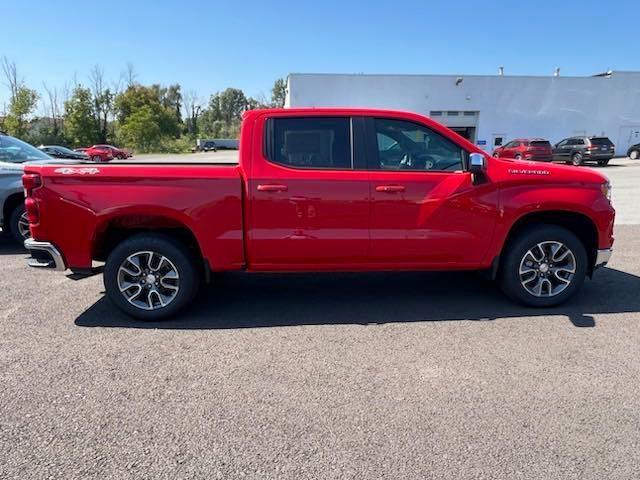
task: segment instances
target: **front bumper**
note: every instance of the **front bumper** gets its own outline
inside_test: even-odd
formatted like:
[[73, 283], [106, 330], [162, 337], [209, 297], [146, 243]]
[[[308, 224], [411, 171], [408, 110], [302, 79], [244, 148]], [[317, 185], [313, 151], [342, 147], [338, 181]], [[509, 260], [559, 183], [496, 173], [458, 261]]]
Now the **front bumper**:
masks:
[[605, 266], [609, 261], [611, 257], [612, 253], [612, 249], [608, 248], [610, 249], [601, 249], [597, 251], [597, 254], [595, 262], [594, 269]]
[[63, 271], [67, 268], [62, 255], [52, 243], [37, 241], [31, 238], [24, 241], [24, 247], [30, 252], [31, 256], [28, 261], [29, 266], [37, 268], [49, 268], [58, 271]]

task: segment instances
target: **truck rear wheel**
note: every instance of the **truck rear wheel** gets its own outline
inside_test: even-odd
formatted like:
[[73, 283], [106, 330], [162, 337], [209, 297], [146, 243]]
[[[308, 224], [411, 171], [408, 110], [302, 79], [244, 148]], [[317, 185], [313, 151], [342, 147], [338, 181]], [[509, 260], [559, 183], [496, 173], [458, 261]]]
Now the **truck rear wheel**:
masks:
[[507, 247], [500, 270], [500, 282], [502, 289], [506, 295], [517, 302], [536, 307], [548, 307], [560, 304], [575, 294], [583, 284], [587, 269], [588, 257], [583, 243], [571, 232], [555, 225], [537, 224], [523, 230]]
[[104, 269], [104, 283], [108, 297], [124, 312], [134, 317], [148, 321], [158, 320], [173, 315], [188, 304], [196, 296], [199, 285], [199, 277], [195, 264], [195, 260], [184, 245], [168, 236], [157, 234], [138, 234], [120, 243], [109, 255]]

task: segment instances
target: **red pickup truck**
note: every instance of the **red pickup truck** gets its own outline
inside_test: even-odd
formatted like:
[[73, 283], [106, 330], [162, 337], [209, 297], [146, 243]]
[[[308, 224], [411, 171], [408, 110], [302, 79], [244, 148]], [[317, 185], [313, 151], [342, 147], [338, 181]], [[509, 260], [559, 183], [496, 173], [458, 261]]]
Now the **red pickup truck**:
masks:
[[610, 185], [605, 177], [593, 170], [491, 157], [457, 134], [426, 117], [406, 112], [363, 109], [277, 109], [248, 111], [243, 117], [238, 164], [155, 164], [27, 166], [23, 179], [32, 238], [24, 243], [32, 256], [30, 266], [90, 274], [96, 262], [104, 262], [104, 280], [107, 294], [123, 311], [147, 321], [173, 315], [193, 299], [200, 284], [214, 272], [237, 270], [252, 272], [407, 270], [484, 270], [499, 281], [506, 295], [528, 305], [545, 307], [558, 304], [576, 293], [586, 277], [608, 261], [613, 243], [614, 210], [610, 202]]

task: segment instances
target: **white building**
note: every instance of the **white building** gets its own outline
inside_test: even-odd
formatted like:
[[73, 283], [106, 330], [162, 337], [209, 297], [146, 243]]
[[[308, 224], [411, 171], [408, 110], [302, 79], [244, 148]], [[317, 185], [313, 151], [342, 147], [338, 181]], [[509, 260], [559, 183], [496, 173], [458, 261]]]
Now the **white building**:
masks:
[[374, 75], [352, 74], [291, 74], [288, 78], [287, 107], [365, 107], [407, 110], [427, 115], [457, 131], [488, 151], [510, 139], [540, 137], [548, 139], [553, 143], [572, 135], [606, 135], [613, 141], [618, 155], [624, 155], [631, 144], [640, 143], [640, 72], [620, 72], [614, 71], [589, 77], [480, 75]]

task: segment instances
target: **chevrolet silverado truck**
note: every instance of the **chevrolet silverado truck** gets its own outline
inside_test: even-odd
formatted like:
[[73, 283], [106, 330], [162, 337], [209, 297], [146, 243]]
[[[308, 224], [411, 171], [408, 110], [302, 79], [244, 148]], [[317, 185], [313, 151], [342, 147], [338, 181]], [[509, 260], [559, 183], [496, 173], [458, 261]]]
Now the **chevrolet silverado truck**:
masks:
[[253, 110], [243, 115], [238, 164], [146, 164], [50, 166], [26, 166], [24, 178], [25, 202], [32, 238], [24, 242], [31, 255], [29, 266], [89, 274], [102, 263], [107, 296], [126, 313], [149, 321], [173, 315], [192, 301], [200, 285], [215, 272], [242, 270], [249, 272], [302, 272], [396, 270], [480, 270], [498, 280], [504, 292], [512, 299], [531, 306], [544, 307], [559, 304], [574, 295], [597, 268], [606, 264], [612, 252], [614, 215], [608, 180], [594, 170], [492, 157], [457, 134], [430, 119], [417, 114], [388, 110], [322, 108]]

